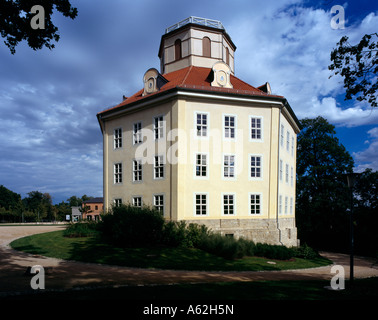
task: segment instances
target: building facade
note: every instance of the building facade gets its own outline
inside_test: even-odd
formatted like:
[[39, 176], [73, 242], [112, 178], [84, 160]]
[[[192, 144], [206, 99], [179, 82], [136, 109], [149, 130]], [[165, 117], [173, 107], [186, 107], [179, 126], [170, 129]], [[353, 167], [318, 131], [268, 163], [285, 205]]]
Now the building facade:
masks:
[[97, 117], [103, 134], [103, 164], [104, 208], [106, 212], [113, 204], [130, 203], [136, 206], [149, 205], [161, 210], [167, 220], [194, 222], [206, 225], [214, 231], [259, 242], [296, 246], [298, 242], [295, 222], [296, 138], [300, 130], [300, 125], [286, 98], [271, 93], [269, 82], [255, 88], [234, 75], [235, 52], [236, 47], [219, 21], [191, 17], [167, 29], [161, 40], [159, 55], [161, 72], [153, 67], [144, 73], [142, 89], [116, 106], [98, 113]]
[[96, 197], [82, 202], [82, 211], [83, 211], [82, 215], [82, 219], [86, 220], [90, 220], [99, 221], [100, 219], [100, 215], [103, 214], [104, 210], [103, 199], [102, 197]]

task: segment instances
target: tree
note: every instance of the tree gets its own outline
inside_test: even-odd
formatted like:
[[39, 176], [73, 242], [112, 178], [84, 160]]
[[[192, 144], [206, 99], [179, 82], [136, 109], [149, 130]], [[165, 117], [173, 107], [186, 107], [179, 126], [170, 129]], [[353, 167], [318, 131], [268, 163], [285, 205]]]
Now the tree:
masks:
[[55, 216], [52, 204], [52, 200], [49, 193], [42, 193], [38, 191], [33, 191], [28, 193], [28, 197], [24, 198], [23, 200], [26, 210], [30, 211], [34, 213], [37, 220], [41, 220], [46, 217], [48, 220], [52, 220]]
[[331, 61], [334, 61], [328, 68], [333, 71], [335, 75], [340, 74], [344, 79], [344, 87], [346, 90], [345, 100], [350, 100], [354, 95], [358, 101], [366, 100], [373, 108], [378, 106], [377, 98], [378, 80], [377, 74], [378, 72], [378, 33], [374, 33], [372, 34], [365, 34], [357, 45], [353, 45], [349, 44], [347, 36], [342, 37], [340, 41], [337, 44], [338, 47], [331, 52]]
[[0, 185], [0, 207], [2, 207], [6, 209], [7, 210], [14, 208], [20, 204], [21, 200], [21, 196], [18, 194], [8, 189], [2, 185]]
[[74, 207], [81, 206], [82, 204], [82, 199], [79, 198], [75, 196], [72, 196], [68, 199], [67, 200], [69, 204], [69, 207]]
[[[8, 47], [13, 55], [15, 52], [15, 48], [21, 40], [26, 40], [29, 46], [34, 50], [40, 49], [44, 46], [52, 50], [55, 46], [52, 42], [54, 39], [57, 43], [60, 38], [57, 27], [53, 23], [51, 18], [54, 10], [55, 9], [63, 14], [63, 16], [75, 19], [78, 13], [77, 8], [72, 7], [69, 0], [0, 0], [0, 34], [5, 40], [4, 42]], [[34, 5], [38, 5], [43, 8], [44, 24], [43, 28], [37, 29], [32, 28], [31, 23], [34, 14], [30, 11]]]
[[343, 174], [347, 172], [351, 172], [354, 164], [353, 159], [336, 137], [334, 127], [321, 117], [313, 119], [304, 119], [300, 121], [303, 129], [298, 136], [297, 185], [297, 218], [298, 238], [312, 246], [330, 249], [339, 249], [347, 244], [348, 226], [346, 213], [349, 203], [347, 188]]
[[378, 172], [368, 168], [364, 172], [360, 173], [356, 181], [354, 192], [354, 202], [355, 206], [354, 213], [355, 243], [355, 251], [359, 254], [377, 257], [378, 255], [378, 234], [376, 230], [378, 223]]

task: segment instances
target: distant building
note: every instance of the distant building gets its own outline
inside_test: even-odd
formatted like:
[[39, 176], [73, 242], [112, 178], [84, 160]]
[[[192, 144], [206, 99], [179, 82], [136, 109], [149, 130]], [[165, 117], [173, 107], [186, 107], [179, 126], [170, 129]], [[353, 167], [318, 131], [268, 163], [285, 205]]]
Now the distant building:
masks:
[[76, 207], [71, 207], [72, 211], [71, 216], [72, 221], [75, 222], [80, 221], [82, 216], [82, 214], [80, 210], [81, 207], [75, 206]]
[[269, 83], [255, 87], [235, 77], [235, 45], [219, 21], [191, 17], [168, 28], [162, 37], [158, 55], [160, 59], [160, 72], [154, 68], [148, 69], [143, 76], [143, 88], [114, 107], [98, 113], [97, 117], [103, 134], [103, 179], [105, 212], [113, 205], [130, 203], [136, 206], [150, 205], [162, 211], [166, 220], [200, 223], [223, 234], [246, 237], [254, 241], [292, 246], [297, 245], [297, 231], [295, 221], [296, 160], [297, 134], [301, 131], [299, 122], [285, 97], [272, 93]]
[[103, 213], [104, 209], [103, 202], [103, 198], [101, 197], [96, 197], [98, 198], [93, 198], [86, 201], [83, 201], [82, 205], [82, 209], [83, 213], [82, 216], [84, 220], [93, 220], [97, 221], [100, 220], [100, 215]]

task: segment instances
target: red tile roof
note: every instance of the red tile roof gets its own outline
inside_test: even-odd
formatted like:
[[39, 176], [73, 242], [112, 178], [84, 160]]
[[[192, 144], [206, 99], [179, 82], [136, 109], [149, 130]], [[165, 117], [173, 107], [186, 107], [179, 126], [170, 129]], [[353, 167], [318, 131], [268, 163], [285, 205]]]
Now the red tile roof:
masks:
[[272, 95], [252, 86], [236, 77], [232, 75], [230, 79], [233, 88], [213, 87], [211, 85], [210, 75], [212, 70], [209, 68], [191, 66], [169, 73], [162, 75], [168, 82], [161, 87], [159, 91], [148, 95], [142, 96], [144, 90], [142, 89], [126, 99], [116, 106], [101, 112], [99, 114], [122, 107], [158, 94], [160, 94], [174, 88], [191, 89], [202, 91], [227, 93], [234, 94], [254, 96], [260, 96], [282, 98], [282, 96]]

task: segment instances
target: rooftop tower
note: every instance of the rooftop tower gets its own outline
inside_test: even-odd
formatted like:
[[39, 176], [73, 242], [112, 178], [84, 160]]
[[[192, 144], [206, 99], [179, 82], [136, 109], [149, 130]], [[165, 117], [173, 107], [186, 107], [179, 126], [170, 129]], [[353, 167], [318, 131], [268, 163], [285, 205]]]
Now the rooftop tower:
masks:
[[212, 68], [216, 62], [223, 62], [228, 66], [231, 74], [234, 75], [235, 69], [234, 56], [236, 47], [220, 21], [196, 17], [192, 16], [177, 23], [166, 29], [164, 35], [162, 36], [158, 55], [160, 59], [160, 69], [162, 74], [168, 73], [191, 66]]

